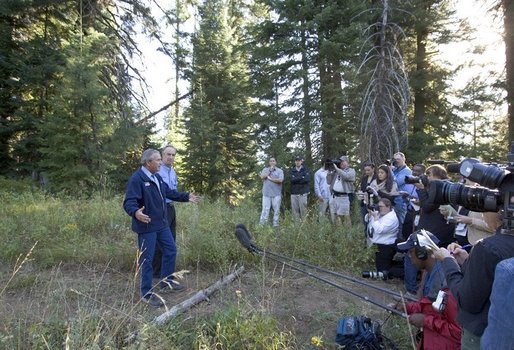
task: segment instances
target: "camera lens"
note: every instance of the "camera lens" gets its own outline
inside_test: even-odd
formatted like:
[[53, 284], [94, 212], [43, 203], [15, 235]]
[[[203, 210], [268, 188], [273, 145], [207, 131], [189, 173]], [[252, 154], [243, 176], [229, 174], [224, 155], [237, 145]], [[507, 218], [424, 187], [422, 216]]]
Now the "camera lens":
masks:
[[388, 276], [388, 272], [386, 271], [364, 271], [363, 270], [362, 275], [363, 278], [380, 279], [386, 280]]
[[498, 192], [483, 188], [466, 186], [458, 183], [452, 183], [447, 181], [435, 180], [430, 185], [429, 201], [439, 205], [449, 204], [460, 205], [470, 210], [478, 212], [491, 211], [498, 211], [501, 205], [501, 201]]
[[479, 183], [481, 185], [491, 189], [495, 189], [499, 187], [503, 180], [505, 176], [504, 170], [495, 166], [488, 166], [484, 164], [479, 163], [474, 159], [465, 159], [461, 164], [460, 171], [462, 175], [468, 178], [472, 181]]

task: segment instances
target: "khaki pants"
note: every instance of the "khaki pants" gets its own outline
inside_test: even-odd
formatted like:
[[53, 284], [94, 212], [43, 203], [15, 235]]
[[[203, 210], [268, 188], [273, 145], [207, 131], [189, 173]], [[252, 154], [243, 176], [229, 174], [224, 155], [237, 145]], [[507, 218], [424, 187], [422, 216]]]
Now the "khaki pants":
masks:
[[307, 213], [307, 204], [308, 194], [302, 194], [300, 195], [291, 195], [291, 207], [294, 220], [297, 221], [306, 217]]

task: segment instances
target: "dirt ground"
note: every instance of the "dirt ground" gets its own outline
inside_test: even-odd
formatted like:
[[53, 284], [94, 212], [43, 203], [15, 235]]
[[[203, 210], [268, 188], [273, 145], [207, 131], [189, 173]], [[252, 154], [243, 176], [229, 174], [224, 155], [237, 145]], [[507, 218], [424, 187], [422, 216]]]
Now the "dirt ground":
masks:
[[[185, 313], [185, 317], [200, 317], [211, 314], [232, 304], [238, 299], [249, 310], [265, 310], [278, 319], [281, 325], [294, 334], [302, 349], [314, 349], [310, 342], [312, 336], [321, 337], [329, 350], [334, 339], [338, 318], [349, 315], [365, 315], [375, 320], [390, 322], [401, 323], [400, 318], [391, 315], [379, 308], [342, 290], [276, 263], [267, 262], [256, 268], [246, 269], [241, 276], [211, 296], [209, 301], [202, 302]], [[24, 323], [44, 321], [54, 315], [58, 307], [60, 316], [68, 318], [80, 317], [81, 312], [89, 312], [93, 309], [115, 313], [119, 312], [140, 321], [150, 320], [166, 311], [166, 308], [155, 309], [139, 303], [138, 278], [129, 272], [120, 272], [109, 267], [64, 265], [42, 271], [37, 271], [26, 265], [9, 281], [12, 272], [5, 267], [0, 268], [0, 289], [7, 287], [0, 295], [0, 327], [16, 318]], [[197, 270], [186, 274], [182, 282], [188, 287], [185, 292], [165, 295], [167, 309], [189, 298], [198, 291], [206, 288], [221, 278], [223, 274]], [[364, 297], [368, 297], [383, 304], [389, 303], [393, 299], [382, 292], [339, 278], [330, 277], [316, 273]], [[384, 281], [374, 280], [365, 281], [394, 290], [401, 290], [401, 280]]]

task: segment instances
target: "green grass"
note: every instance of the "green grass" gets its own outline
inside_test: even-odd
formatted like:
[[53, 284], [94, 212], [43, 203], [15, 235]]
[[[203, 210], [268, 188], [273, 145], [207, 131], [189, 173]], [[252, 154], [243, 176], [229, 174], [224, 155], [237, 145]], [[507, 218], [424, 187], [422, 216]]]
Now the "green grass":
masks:
[[[108, 197], [96, 195], [87, 199], [54, 197], [29, 188], [8, 184], [0, 190], [2, 201], [0, 208], [0, 238], [3, 243], [0, 257], [11, 269], [1, 270], [0, 302], [5, 306], [0, 311], [0, 349], [50, 349], [67, 347], [73, 349], [287, 349], [302, 348], [292, 331], [280, 326], [271, 311], [271, 301], [261, 302], [257, 309], [251, 301], [238, 298], [229, 299], [225, 309], [204, 317], [177, 317], [164, 326], [158, 327], [149, 322], [151, 318], [140, 317], [141, 306], [137, 304], [137, 278], [135, 274], [136, 236], [130, 229], [130, 219], [122, 210], [122, 195]], [[353, 213], [352, 221], [357, 224], [352, 227], [334, 227], [327, 222], [319, 225], [314, 218], [295, 224], [287, 211], [281, 214], [281, 225], [278, 229], [257, 225], [261, 204], [245, 201], [236, 207], [217, 201], [198, 204], [177, 204], [178, 229], [177, 236], [178, 253], [177, 269], [202, 270], [217, 272], [228, 271], [236, 264], [243, 264], [249, 269], [260, 271], [266, 262], [258, 256], [252, 255], [241, 246], [234, 235], [235, 224], [244, 223], [250, 230], [256, 245], [264, 249], [322, 266], [333, 270], [356, 274], [373, 266], [373, 249], [365, 247], [358, 212]], [[81, 292], [73, 286], [78, 280], [66, 279], [62, 270], [71, 266], [78, 271], [85, 268], [99, 272], [88, 293]], [[385, 323], [385, 330], [403, 343], [409, 344], [401, 320], [395, 319]], [[9, 300], [18, 294], [29, 301], [26, 310], [9, 310]], [[337, 320], [337, 310], [320, 310], [310, 317], [320, 321]], [[134, 330], [140, 330], [136, 343], [125, 343], [125, 337]], [[109, 281], [116, 277], [124, 287], [120, 290], [110, 290]], [[30, 295], [38, 295], [45, 305], [30, 305]], [[349, 304], [349, 313], [363, 313]], [[117, 297], [113, 302], [111, 293]]]

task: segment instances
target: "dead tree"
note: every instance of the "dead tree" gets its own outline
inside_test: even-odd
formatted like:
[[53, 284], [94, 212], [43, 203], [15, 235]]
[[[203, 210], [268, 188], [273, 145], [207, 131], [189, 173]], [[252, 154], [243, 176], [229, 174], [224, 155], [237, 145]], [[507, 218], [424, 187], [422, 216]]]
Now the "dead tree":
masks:
[[382, 0], [381, 3], [383, 7], [378, 19], [366, 29], [366, 43], [373, 42], [372, 47], [366, 54], [363, 62], [359, 68], [359, 71], [365, 70], [369, 72], [369, 80], [366, 86], [363, 102], [360, 110], [361, 128], [359, 155], [361, 160], [370, 160], [377, 164], [382, 163], [407, 145], [407, 109], [410, 99], [407, 75], [405, 71], [403, 58], [397, 46], [398, 41], [403, 35], [402, 29], [397, 25], [389, 21], [390, 9], [388, 0]]

